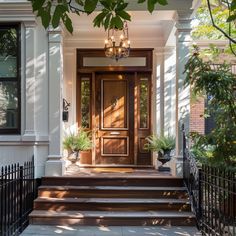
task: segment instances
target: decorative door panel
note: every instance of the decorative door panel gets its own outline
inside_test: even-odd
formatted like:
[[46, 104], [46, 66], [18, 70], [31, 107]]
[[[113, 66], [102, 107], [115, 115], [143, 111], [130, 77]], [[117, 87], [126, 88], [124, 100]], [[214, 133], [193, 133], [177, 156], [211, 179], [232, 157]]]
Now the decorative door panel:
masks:
[[133, 145], [134, 147], [134, 131], [134, 105], [133, 98], [134, 84], [131, 76], [126, 74], [100, 74], [96, 76], [96, 116], [96, 164], [114, 164], [119, 165], [134, 164]]
[[102, 156], [111, 156], [109, 155], [118, 156], [128, 156], [129, 154], [129, 141], [128, 143], [129, 138], [127, 137], [119, 137], [105, 136], [103, 137], [102, 138]]
[[125, 80], [117, 81], [119, 80], [106, 80], [102, 79], [101, 81], [102, 93], [102, 107], [101, 111], [102, 119], [102, 129], [116, 130], [119, 129], [127, 129], [128, 127], [127, 123], [128, 119], [127, 93], [127, 81]]

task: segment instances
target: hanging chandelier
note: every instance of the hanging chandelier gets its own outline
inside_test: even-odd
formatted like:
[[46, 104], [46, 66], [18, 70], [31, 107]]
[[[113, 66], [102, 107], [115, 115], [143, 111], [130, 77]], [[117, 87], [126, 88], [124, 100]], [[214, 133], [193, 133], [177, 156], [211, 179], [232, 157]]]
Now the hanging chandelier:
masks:
[[[116, 60], [117, 61], [122, 58], [126, 58], [129, 56], [130, 48], [130, 43], [128, 33], [128, 26], [126, 20], [124, 23], [124, 26], [122, 30], [120, 30], [113, 28], [108, 30], [108, 37], [105, 41], [105, 56]], [[115, 43], [119, 42], [118, 43], [118, 44]]]

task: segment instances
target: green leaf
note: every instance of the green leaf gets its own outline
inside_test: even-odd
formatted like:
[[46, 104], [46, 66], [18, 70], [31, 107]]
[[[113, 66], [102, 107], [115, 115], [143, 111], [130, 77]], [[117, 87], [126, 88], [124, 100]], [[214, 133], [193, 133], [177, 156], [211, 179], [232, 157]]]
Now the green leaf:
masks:
[[119, 16], [117, 16], [113, 18], [114, 20], [114, 24], [115, 28], [120, 29], [124, 28], [123, 27], [123, 22]]
[[143, 3], [147, 0], [138, 0], [139, 5], [141, 3]]
[[118, 11], [117, 14], [118, 15], [122, 18], [126, 20], [130, 20], [129, 21], [131, 20], [131, 16], [126, 12], [124, 10], [122, 11]]
[[155, 7], [155, 2], [154, 4], [153, 0], [147, 0], [148, 11], [151, 13], [152, 13]]
[[66, 14], [64, 14], [64, 17], [62, 19], [65, 26], [67, 30], [71, 33], [73, 32], [73, 29], [72, 22], [68, 15]]
[[32, 0], [32, 4], [33, 12], [34, 12], [38, 10], [42, 7], [46, 0], [34, 0], [33, 2]]
[[164, 6], [168, 4], [167, 0], [158, 0], [154, 2], [158, 2], [159, 4]]
[[92, 13], [95, 9], [97, 5], [98, 1], [99, 0], [85, 0], [84, 10], [88, 13]]
[[49, 12], [45, 11], [41, 14], [42, 25], [43, 23], [44, 28], [47, 28], [49, 25], [51, 18], [51, 16]]
[[111, 7], [111, 1], [109, 0], [101, 0], [99, 1], [105, 8], [110, 9]]
[[97, 28], [98, 26], [99, 28], [102, 23], [107, 14], [108, 13], [104, 11], [100, 13], [95, 17], [95, 19], [93, 21], [95, 28], [97, 25]]
[[110, 19], [112, 15], [112, 13], [109, 13], [106, 17], [105, 21], [104, 22], [104, 27], [106, 31], [109, 27], [110, 23]]
[[125, 9], [128, 5], [128, 3], [119, 3], [117, 7], [116, 6], [116, 11], [121, 11]]
[[236, 14], [229, 16], [227, 20], [227, 22], [231, 22], [235, 20], [236, 20]]
[[236, 0], [233, 0], [231, 4], [230, 9], [231, 11], [236, 10]]
[[53, 28], [55, 28], [59, 25], [60, 19], [67, 10], [67, 8], [63, 5], [57, 5], [54, 12], [52, 19], [52, 24]]

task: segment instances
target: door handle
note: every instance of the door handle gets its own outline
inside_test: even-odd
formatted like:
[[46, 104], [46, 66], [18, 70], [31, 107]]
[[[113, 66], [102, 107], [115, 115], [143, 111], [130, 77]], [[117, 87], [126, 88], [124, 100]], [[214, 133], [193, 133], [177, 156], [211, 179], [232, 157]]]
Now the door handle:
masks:
[[110, 132], [110, 135], [120, 135], [120, 132]]

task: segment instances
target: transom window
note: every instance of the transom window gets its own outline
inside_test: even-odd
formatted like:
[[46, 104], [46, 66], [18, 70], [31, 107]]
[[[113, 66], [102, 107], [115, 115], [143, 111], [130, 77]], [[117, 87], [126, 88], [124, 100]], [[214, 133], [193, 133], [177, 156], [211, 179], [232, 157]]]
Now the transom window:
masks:
[[20, 57], [19, 30], [19, 25], [0, 25], [0, 134], [16, 134], [20, 132], [20, 74], [19, 67], [20, 63], [19, 59]]

